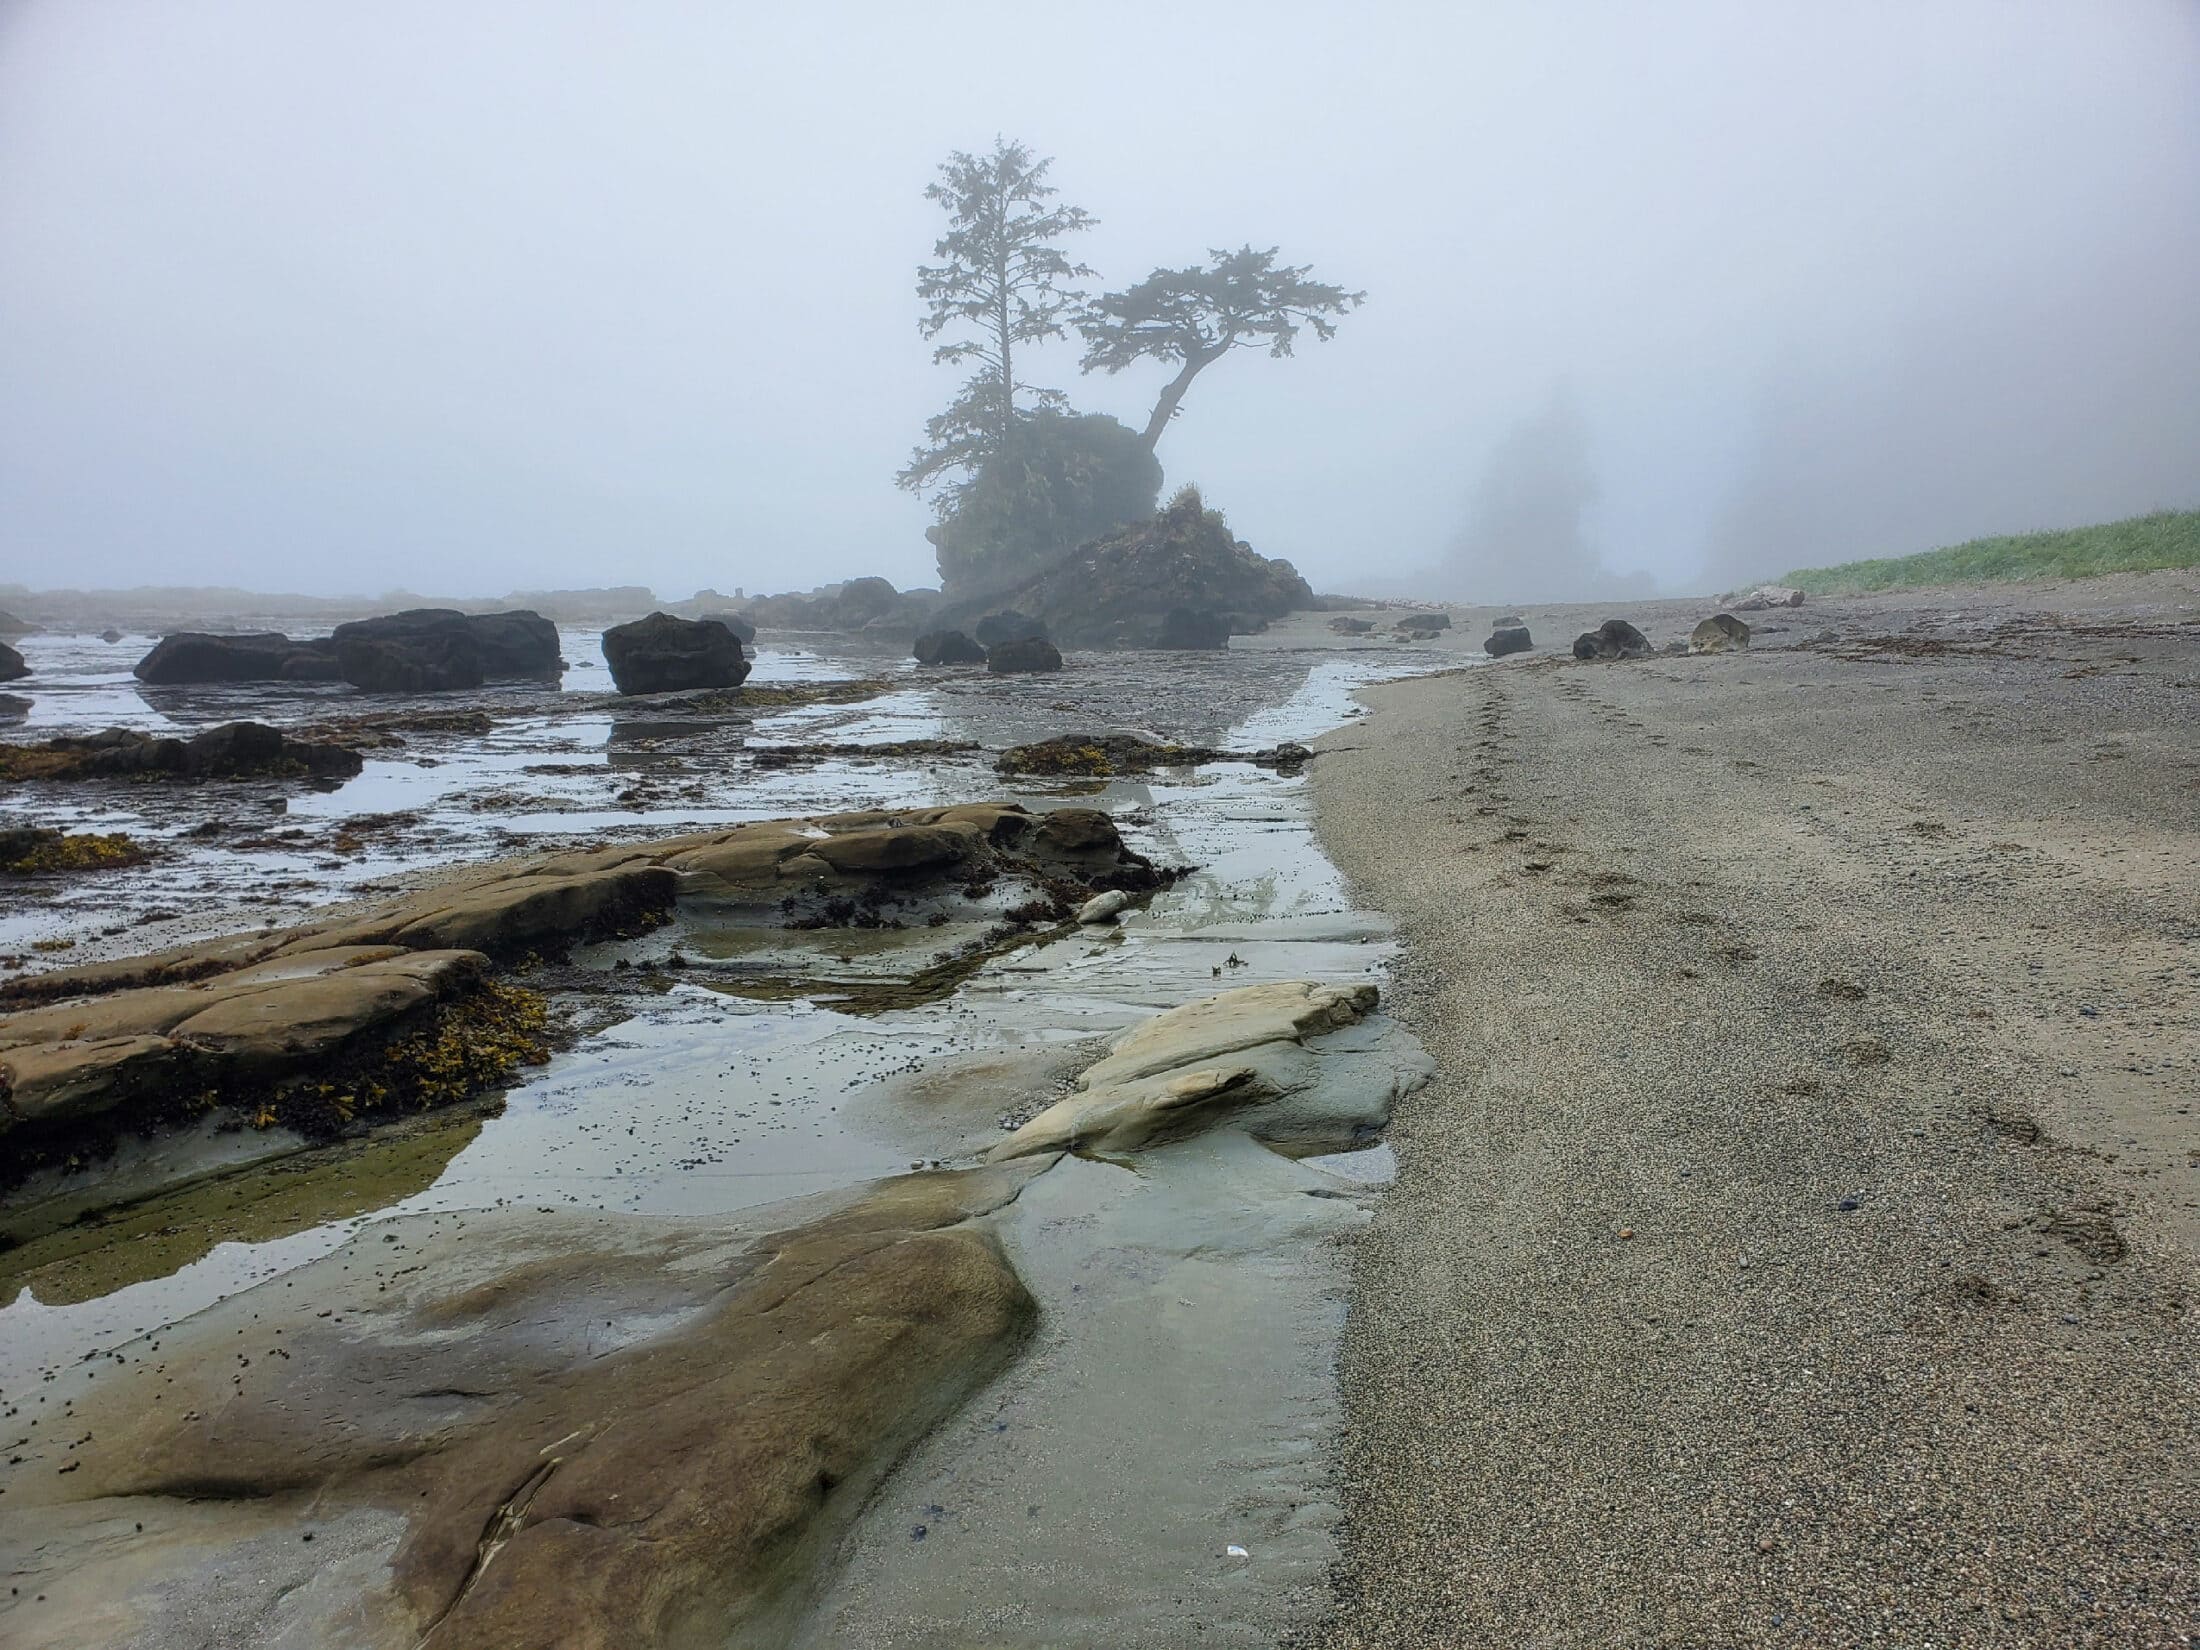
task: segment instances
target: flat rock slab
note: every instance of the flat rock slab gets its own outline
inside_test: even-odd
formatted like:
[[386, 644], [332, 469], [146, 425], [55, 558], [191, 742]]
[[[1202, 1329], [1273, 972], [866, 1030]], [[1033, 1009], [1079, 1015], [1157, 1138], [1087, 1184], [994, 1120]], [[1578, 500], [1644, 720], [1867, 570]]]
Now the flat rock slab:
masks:
[[374, 1226], [314, 1265], [254, 1289], [46, 1388], [56, 1419], [0, 1471], [8, 1517], [0, 1555], [19, 1591], [0, 1601], [0, 1637], [52, 1644], [532, 1647], [779, 1644], [813, 1563], [901, 1454], [1014, 1356], [1035, 1315], [1031, 1299], [980, 1218], [1010, 1202], [1043, 1163], [900, 1178], [736, 1222], [510, 1211], [411, 1217]]

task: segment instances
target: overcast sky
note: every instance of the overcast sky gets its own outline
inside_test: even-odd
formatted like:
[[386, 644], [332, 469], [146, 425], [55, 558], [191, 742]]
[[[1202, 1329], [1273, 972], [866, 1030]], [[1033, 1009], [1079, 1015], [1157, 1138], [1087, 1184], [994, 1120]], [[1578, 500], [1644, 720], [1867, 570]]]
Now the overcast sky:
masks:
[[[1011, 135], [1056, 158], [1055, 181], [1102, 224], [1075, 249], [1113, 284], [1251, 240], [1370, 295], [1332, 341], [1280, 362], [1246, 351], [1203, 376], [1159, 449], [1171, 483], [1196, 479], [1247, 540], [1334, 588], [1436, 567], [1507, 440], [1564, 394], [1579, 411], [1596, 486], [1585, 534], [1605, 563], [1678, 586], [2200, 500], [2200, 13], [2193, 0], [1891, 0], [1884, 4], [1222, 4], [770, 6], [661, 0], [0, 0], [0, 583], [235, 583], [282, 590], [477, 594], [564, 584], [784, 589], [867, 572], [932, 583], [925, 509], [890, 480], [954, 381], [918, 337], [911, 271], [938, 231], [922, 191], [944, 153]], [[1078, 381], [1068, 348], [1052, 371], [1080, 405], [1142, 422], [1160, 371]]]

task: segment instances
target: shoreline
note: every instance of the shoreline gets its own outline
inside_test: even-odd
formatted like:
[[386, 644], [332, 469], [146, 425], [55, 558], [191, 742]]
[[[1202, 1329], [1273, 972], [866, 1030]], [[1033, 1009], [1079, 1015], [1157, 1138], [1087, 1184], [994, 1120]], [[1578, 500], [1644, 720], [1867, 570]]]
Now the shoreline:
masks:
[[1851, 1643], [2183, 1645], [2198, 1613], [2200, 1342], [2190, 1315], [2200, 1209], [2192, 1088], [2200, 1057], [2200, 935], [2189, 900], [2200, 849], [2200, 600], [2188, 575], [2100, 582], [2058, 614], [2030, 587], [1814, 602], [1784, 622], [1829, 644], [1607, 665], [1510, 661], [1368, 691], [1373, 714], [1323, 741], [1314, 781], [1317, 832], [1361, 904], [1397, 920], [1392, 1007], [1440, 1067], [1392, 1123], [1399, 1173], [1355, 1251], [1340, 1374], [1348, 1423], [1338, 1466], [1346, 1552], [1322, 1642], [1332, 1646]]

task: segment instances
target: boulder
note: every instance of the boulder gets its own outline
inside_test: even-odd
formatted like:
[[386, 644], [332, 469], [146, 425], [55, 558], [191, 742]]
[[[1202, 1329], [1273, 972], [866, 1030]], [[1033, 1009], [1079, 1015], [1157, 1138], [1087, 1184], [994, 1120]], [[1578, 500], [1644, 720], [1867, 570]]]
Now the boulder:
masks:
[[125, 640], [124, 633], [118, 629], [111, 626], [99, 632], [99, 640], [111, 645]]
[[28, 676], [31, 672], [19, 651], [4, 643], [0, 643], [0, 681], [13, 681]]
[[1749, 649], [1751, 630], [1747, 623], [1726, 612], [1703, 619], [1692, 631], [1688, 644], [1690, 654], [1702, 654]]
[[1452, 619], [1448, 613], [1434, 612], [1411, 613], [1399, 620], [1395, 628], [1400, 635], [1410, 635], [1415, 633], [1432, 634], [1452, 627]]
[[838, 629], [858, 629], [893, 612], [897, 605], [899, 593], [891, 582], [881, 577], [867, 576], [847, 581], [841, 588], [837, 603]]
[[605, 630], [601, 647], [619, 693], [629, 695], [737, 687], [746, 679], [751, 667], [740, 641], [727, 626], [715, 620], [684, 620], [658, 611], [645, 618]]
[[1495, 658], [1529, 650], [1533, 646], [1530, 632], [1525, 625], [1507, 625], [1500, 621], [1483, 645], [1483, 650], [1488, 656]]
[[1014, 610], [1001, 610], [979, 618], [972, 630], [979, 645], [989, 649], [1003, 643], [1031, 639], [1050, 640], [1045, 623]]
[[151, 685], [189, 685], [284, 680], [340, 680], [333, 642], [326, 640], [295, 640], [279, 632], [265, 632], [231, 635], [183, 632], [164, 637], [132, 669], [137, 679]]
[[1158, 650], [1227, 650], [1231, 629], [1229, 621], [1211, 609], [1176, 607], [1164, 614], [1152, 644]]
[[1087, 902], [1077, 911], [1076, 920], [1081, 927], [1112, 924], [1131, 903], [1131, 896], [1122, 889], [1104, 891]]
[[981, 664], [987, 661], [987, 649], [962, 631], [950, 630], [929, 633], [916, 639], [913, 649], [913, 656], [919, 665], [930, 667], [966, 664]]
[[1628, 621], [1616, 618], [1606, 620], [1597, 630], [1583, 633], [1573, 643], [1574, 657], [1584, 660], [1606, 660], [1637, 659], [1651, 656], [1654, 650], [1646, 637]]
[[1328, 628], [1334, 633], [1345, 635], [1364, 635], [1370, 633], [1374, 627], [1372, 621], [1348, 616], [1336, 616], [1328, 620]]
[[714, 620], [728, 628], [746, 647], [754, 645], [757, 635], [757, 625], [751, 617], [745, 614], [732, 612], [713, 612], [697, 615], [701, 619]]
[[376, 693], [419, 693], [463, 690], [480, 686], [486, 680], [479, 649], [462, 627], [409, 638], [354, 637], [337, 642], [337, 667], [342, 679], [363, 690]]
[[1039, 637], [1004, 642], [988, 650], [986, 665], [990, 674], [1059, 672], [1063, 667], [1063, 656], [1052, 643]]
[[555, 680], [562, 667], [555, 625], [530, 609], [469, 616], [454, 609], [416, 609], [338, 625], [330, 638], [343, 679], [371, 692], [432, 692], [475, 687], [488, 680]]
[[534, 611], [523, 609], [467, 616], [466, 624], [480, 652], [483, 672], [488, 680], [556, 680], [562, 672], [559, 637], [555, 624]]
[[1799, 607], [1805, 603], [1805, 592], [1792, 587], [1763, 586], [1731, 603], [1734, 611], [1761, 611], [1770, 609]]
[[34, 700], [20, 695], [0, 694], [0, 720], [19, 720], [27, 716], [34, 705]]

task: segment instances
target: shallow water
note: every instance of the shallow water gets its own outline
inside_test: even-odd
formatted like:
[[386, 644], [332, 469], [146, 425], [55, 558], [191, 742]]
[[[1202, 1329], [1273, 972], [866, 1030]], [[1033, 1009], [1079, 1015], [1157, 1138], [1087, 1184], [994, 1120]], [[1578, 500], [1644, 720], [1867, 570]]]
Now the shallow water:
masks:
[[[806, 705], [736, 725], [620, 715], [602, 701], [536, 689], [539, 708], [478, 736], [424, 740], [333, 791], [292, 797], [284, 819], [319, 843], [370, 815], [406, 811], [420, 822], [337, 867], [311, 849], [196, 847], [134, 873], [135, 887], [41, 906], [35, 920], [86, 935], [135, 901], [218, 913], [227, 888], [295, 872], [301, 899], [333, 899], [387, 876], [506, 848], [836, 809], [1020, 796], [1035, 806], [1105, 806], [1156, 862], [1199, 868], [1120, 923], [994, 957], [939, 1002], [859, 1017], [817, 1000], [759, 1001], [713, 988], [700, 969], [558, 1056], [496, 1111], [425, 1141], [385, 1175], [338, 1150], [243, 1171], [117, 1225], [118, 1241], [153, 1227], [171, 1235], [105, 1270], [78, 1250], [30, 1284], [0, 1311], [0, 1395], [330, 1251], [369, 1220], [397, 1213], [513, 1205], [716, 1215], [981, 1151], [1113, 1033], [1159, 1010], [1235, 984], [1378, 976], [1390, 955], [1386, 924], [1357, 910], [1310, 832], [1305, 781], [1233, 763], [1101, 783], [1011, 788], [990, 772], [1004, 745], [1089, 727], [1248, 750], [1316, 734], [1348, 717], [1355, 685], [1433, 662], [1276, 653], [1088, 656], [1052, 679], [929, 678], [862, 651], [766, 647], [756, 681], [895, 674], [907, 684], [860, 705]], [[1256, 1643], [1305, 1605], [1332, 1551], [1318, 1473], [1342, 1280], [1328, 1239], [1362, 1219], [1358, 1201], [1386, 1176], [1387, 1148], [1294, 1163], [1229, 1132], [1166, 1155], [1167, 1172], [1065, 1164], [1010, 1213], [1002, 1234], [1043, 1308], [1042, 1345], [906, 1465], [852, 1540], [863, 1560], [811, 1621], [814, 1642], [889, 1632], [912, 1643], [966, 1643], [969, 1589], [1019, 1589], [1103, 1553], [1052, 1612], [993, 1611], [984, 1626], [998, 1644], [1173, 1642], [1175, 1600], [1194, 1599], [1216, 1643]], [[891, 968], [955, 936], [737, 933], [688, 911], [641, 942], [579, 949], [577, 967], [684, 955], [832, 974]], [[970, 757], [757, 767], [752, 745], [977, 739]], [[205, 1222], [206, 1204], [282, 1172], [282, 1196], [247, 1198], [260, 1224]], [[1041, 1478], [1084, 1470], [1088, 1503], [1026, 1513]], [[190, 726], [242, 714], [227, 695], [140, 711]], [[87, 674], [79, 705], [109, 720], [131, 690]], [[134, 794], [101, 804], [137, 828], [182, 830]], [[941, 1539], [919, 1548], [901, 1522], [926, 1523]]]

